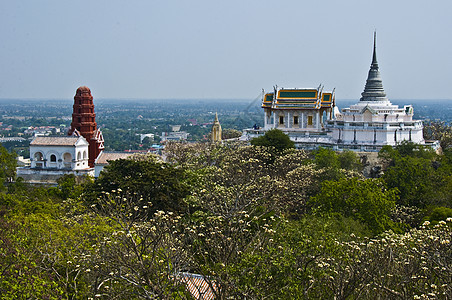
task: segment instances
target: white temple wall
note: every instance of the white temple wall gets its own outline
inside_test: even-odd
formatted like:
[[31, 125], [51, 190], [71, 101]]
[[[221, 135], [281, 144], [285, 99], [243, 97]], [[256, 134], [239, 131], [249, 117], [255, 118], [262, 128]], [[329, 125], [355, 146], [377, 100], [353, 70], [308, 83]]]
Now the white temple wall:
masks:
[[292, 115], [293, 115], [291, 111], [286, 111], [285, 124], [287, 129], [288, 128], [292, 128], [293, 121], [292, 120]]
[[264, 109], [264, 129], [269, 129], [271, 122], [272, 122], [271, 113], [268, 109]]
[[356, 135], [356, 140], [359, 142], [369, 143], [373, 143], [374, 141], [374, 134], [375, 134], [373, 130], [372, 131], [368, 130], [357, 130]]
[[[334, 128], [332, 129], [330, 134], [333, 140], [339, 140], [340, 137], [342, 140], [342, 129], [336, 128]], [[341, 136], [341, 137], [339, 136], [340, 134]]]
[[385, 131], [377, 130], [377, 142], [375, 143], [380, 144], [386, 144], [387, 142], [387, 138], [386, 140], [387, 134]]
[[354, 134], [353, 130], [345, 129], [342, 132], [342, 136], [341, 138], [343, 142], [353, 142], [354, 138]]
[[89, 168], [88, 163], [88, 145], [84, 145], [80, 146], [30, 146], [31, 168], [53, 168], [57, 169], [70, 168], [74, 170], [80, 170], [84, 169]]
[[[269, 110], [264, 113], [264, 129], [268, 129], [267, 130], [275, 128], [283, 130], [291, 128], [296, 129], [314, 129], [314, 130], [322, 128], [322, 124], [321, 120], [322, 116], [319, 110]], [[294, 124], [294, 117], [298, 117], [298, 124]], [[280, 121], [281, 121], [280, 117], [283, 117], [283, 122], [281, 125]], [[311, 124], [308, 122], [311, 121]]]
[[421, 129], [415, 129], [417, 130], [412, 130], [411, 134], [411, 138], [414, 143], [421, 143], [421, 144], [425, 143], [425, 141], [423, 135], [423, 130]]
[[[356, 143], [361, 144], [365, 143], [367, 144], [371, 144], [375, 142], [375, 144], [383, 145], [388, 144], [394, 144], [394, 131], [384, 131], [380, 129], [375, 130], [370, 128], [366, 130], [361, 128], [354, 129], [349, 127], [349, 128], [340, 130], [336, 128], [333, 129], [331, 135], [334, 140], [339, 140], [339, 138], [345, 143], [353, 143], [355, 140], [355, 131], [356, 133]], [[409, 137], [409, 132], [405, 133], [399, 132], [397, 138], [402, 140], [403, 138], [408, 139]], [[340, 131], [340, 136], [338, 135]], [[412, 135], [413, 138], [413, 132]]]

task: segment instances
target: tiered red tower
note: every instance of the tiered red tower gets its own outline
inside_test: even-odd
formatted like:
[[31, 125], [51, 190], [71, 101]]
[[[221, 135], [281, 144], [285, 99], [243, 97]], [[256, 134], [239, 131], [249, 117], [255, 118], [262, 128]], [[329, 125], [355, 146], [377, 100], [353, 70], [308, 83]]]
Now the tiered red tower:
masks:
[[74, 97], [74, 101], [72, 119], [71, 127], [67, 134], [70, 135], [82, 136], [89, 142], [89, 158], [88, 163], [90, 167], [94, 167], [94, 162], [100, 153], [104, 148], [104, 140], [101, 131], [97, 129], [97, 124], [95, 121], [95, 116], [94, 110], [93, 97], [89, 88], [85, 86], [82, 86], [78, 88]]

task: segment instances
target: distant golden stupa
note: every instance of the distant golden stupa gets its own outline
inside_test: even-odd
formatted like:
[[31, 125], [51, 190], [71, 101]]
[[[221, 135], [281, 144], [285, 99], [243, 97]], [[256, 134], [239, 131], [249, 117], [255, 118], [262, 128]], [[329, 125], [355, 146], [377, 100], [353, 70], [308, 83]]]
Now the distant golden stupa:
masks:
[[221, 142], [222, 140], [222, 130], [218, 117], [217, 112], [215, 115], [215, 119], [214, 123], [212, 127], [211, 134], [211, 141], [214, 142]]

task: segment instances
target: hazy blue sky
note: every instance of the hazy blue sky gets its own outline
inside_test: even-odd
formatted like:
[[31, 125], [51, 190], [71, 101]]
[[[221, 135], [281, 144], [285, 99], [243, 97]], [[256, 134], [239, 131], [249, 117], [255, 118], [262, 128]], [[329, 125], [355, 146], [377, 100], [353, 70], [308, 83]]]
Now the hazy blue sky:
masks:
[[205, 0], [118, 1], [114, 0], [67, 1], [61, 0], [0, 0], [0, 98], [72, 98], [78, 86], [83, 85], [90, 87], [95, 98], [228, 98], [255, 99], [262, 89], [271, 90], [273, 85], [284, 87], [316, 87], [321, 83], [328, 89], [336, 88], [336, 97], [342, 99], [358, 99], [363, 89], [371, 60], [373, 30], [377, 30], [378, 49], [377, 53], [384, 86], [390, 99], [452, 99], [452, 1], [343, 0], [317, 1], [285, 0], [229, 0], [225, 1]]

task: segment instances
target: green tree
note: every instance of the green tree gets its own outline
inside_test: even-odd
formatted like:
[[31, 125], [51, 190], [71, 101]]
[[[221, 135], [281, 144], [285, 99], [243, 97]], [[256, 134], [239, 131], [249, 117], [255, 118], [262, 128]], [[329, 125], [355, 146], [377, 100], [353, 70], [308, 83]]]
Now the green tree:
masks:
[[408, 156], [429, 159], [433, 159], [436, 157], [436, 153], [429, 147], [411, 142], [407, 141], [403, 141], [395, 147], [395, 149], [399, 154], [399, 155], [403, 157]]
[[333, 150], [321, 147], [315, 151], [314, 152], [314, 163], [316, 164], [317, 168], [338, 169], [340, 168], [340, 162], [337, 155]]
[[181, 216], [171, 212], [158, 211], [152, 214], [152, 207], [143, 199], [136, 196], [126, 196], [118, 192], [113, 192], [107, 196], [101, 198], [95, 211], [103, 216], [114, 229], [107, 235], [99, 238], [93, 246], [94, 250], [91, 256], [84, 256], [79, 259], [78, 264], [90, 270], [87, 280], [90, 284], [92, 295], [102, 295], [109, 299], [122, 299], [126, 297], [133, 299], [187, 299], [187, 293], [183, 281], [179, 279], [179, 274], [187, 270], [191, 259], [188, 255], [187, 241], [184, 234], [184, 225], [181, 221]]
[[148, 202], [152, 202], [153, 210], [183, 211], [186, 207], [184, 199], [191, 192], [186, 182], [188, 176], [183, 169], [174, 167], [173, 165], [163, 162], [154, 155], [136, 155], [126, 159], [111, 161], [94, 183], [87, 185], [85, 196], [86, 200], [91, 203], [96, 203], [98, 198], [117, 190], [125, 195], [139, 195]]
[[0, 190], [4, 188], [3, 187], [4, 182], [11, 182], [15, 179], [16, 173], [17, 162], [16, 159], [16, 154], [12, 152], [8, 152], [0, 143]]
[[401, 157], [393, 160], [391, 166], [384, 172], [383, 179], [389, 188], [397, 188], [399, 191], [399, 197], [398, 204], [406, 206], [415, 206], [420, 208], [424, 208], [434, 203], [439, 190], [435, 187], [437, 182], [436, 173], [430, 160], [413, 157]]
[[321, 147], [312, 153], [313, 157], [313, 162], [317, 170], [321, 171], [319, 181], [330, 180], [338, 180], [342, 178], [361, 177], [362, 165], [359, 160], [355, 153], [348, 151], [343, 152], [338, 155], [336, 152], [331, 149]]
[[242, 132], [238, 130], [234, 129], [223, 129], [222, 132], [222, 139], [226, 140], [224, 139], [239, 138], [242, 134]]
[[437, 223], [437, 222], [447, 220], [445, 219], [452, 218], [452, 208], [444, 207], [433, 207], [427, 210], [428, 215], [423, 219], [425, 220]]
[[251, 145], [258, 146], [271, 147], [275, 149], [275, 153], [278, 154], [282, 153], [285, 150], [294, 148], [294, 142], [292, 142], [287, 134], [278, 129], [272, 129], [268, 131], [262, 136], [258, 137], [251, 140]]
[[358, 155], [355, 152], [348, 150], [340, 153], [339, 152], [338, 158], [340, 166], [343, 169], [361, 172], [363, 168], [363, 166]]
[[386, 169], [382, 177], [390, 188], [398, 188], [400, 197], [397, 203], [403, 206], [414, 206], [423, 209], [432, 206], [441, 206], [452, 207], [452, 199], [451, 195], [452, 187], [452, 162], [450, 153], [447, 149], [443, 155], [439, 155], [430, 149], [420, 145], [416, 145], [412, 143], [404, 142], [394, 148], [388, 146], [383, 148], [379, 153], [379, 157], [383, 159]]
[[351, 171], [362, 171], [363, 166], [358, 155], [354, 152], [349, 150], [338, 153], [330, 149], [321, 147], [313, 152], [314, 158], [314, 162], [318, 168], [335, 169], [343, 169]]
[[103, 239], [104, 231], [110, 230], [101, 217], [90, 214], [78, 215], [68, 214], [77, 203], [71, 200], [62, 203], [56, 202], [49, 196], [50, 192], [44, 188], [27, 187], [27, 190], [20, 190], [13, 194], [0, 195], [1, 206], [6, 206], [4, 211], [0, 211], [0, 299], [19, 299], [23, 298], [34, 299], [71, 299], [86, 298], [93, 295], [88, 294], [90, 282], [86, 276], [86, 268], [82, 268], [82, 263], [76, 263], [80, 259], [91, 256], [92, 245]]
[[63, 200], [70, 199], [68, 198], [76, 199], [81, 195], [83, 191], [83, 187], [82, 182], [89, 182], [92, 180], [88, 177], [75, 176], [74, 174], [67, 174], [57, 179], [57, 187], [53, 189], [56, 191], [56, 195]]
[[346, 217], [351, 217], [367, 225], [373, 232], [378, 233], [394, 227], [390, 218], [391, 211], [395, 206], [395, 202], [397, 198], [397, 189], [387, 189], [383, 181], [378, 179], [371, 179], [361, 180], [357, 178], [341, 179], [338, 181], [327, 181], [322, 184], [321, 192], [312, 198], [311, 203], [318, 213], [325, 213], [330, 214], [339, 213]]

